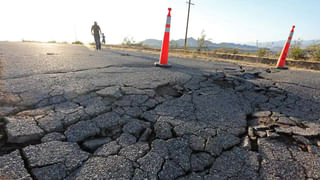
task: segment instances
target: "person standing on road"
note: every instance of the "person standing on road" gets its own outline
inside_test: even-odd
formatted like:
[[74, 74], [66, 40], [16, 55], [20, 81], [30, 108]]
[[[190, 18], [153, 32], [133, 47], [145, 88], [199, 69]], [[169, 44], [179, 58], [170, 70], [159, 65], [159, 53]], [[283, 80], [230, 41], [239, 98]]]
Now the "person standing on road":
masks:
[[105, 36], [103, 32], [102, 35], [102, 41], [104, 45], [106, 43], [105, 38]]
[[94, 37], [96, 46], [96, 50], [101, 50], [101, 45], [100, 38], [101, 30], [96, 21], [95, 20], [94, 24], [91, 29], [91, 32]]

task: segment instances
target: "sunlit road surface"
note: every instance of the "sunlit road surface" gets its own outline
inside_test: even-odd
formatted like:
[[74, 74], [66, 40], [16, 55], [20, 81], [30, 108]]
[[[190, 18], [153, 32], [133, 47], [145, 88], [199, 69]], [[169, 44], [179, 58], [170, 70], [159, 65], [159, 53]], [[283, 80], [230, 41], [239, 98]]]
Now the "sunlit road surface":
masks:
[[0, 47], [0, 179], [121, 179], [293, 179], [320, 179], [320, 72], [256, 68], [218, 62], [209, 62], [177, 58], [168, 58], [172, 67], [165, 69], [154, 67], [153, 63], [158, 61], [158, 56], [138, 53], [109, 50], [96, 51], [89, 47], [72, 45], [29, 43], [2, 43]]

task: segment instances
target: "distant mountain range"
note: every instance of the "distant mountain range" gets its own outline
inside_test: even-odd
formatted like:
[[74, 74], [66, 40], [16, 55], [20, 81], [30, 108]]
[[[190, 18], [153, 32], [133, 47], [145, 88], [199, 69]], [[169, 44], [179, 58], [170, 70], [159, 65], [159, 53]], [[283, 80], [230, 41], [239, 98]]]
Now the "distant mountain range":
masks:
[[[205, 45], [211, 50], [213, 49], [217, 49], [223, 47], [225, 47], [229, 49], [233, 49], [236, 48], [243, 51], [256, 51], [258, 47], [249, 45], [232, 43], [214, 43], [210, 41], [205, 41]], [[162, 41], [160, 40], [152, 39], [148, 39], [141, 42], [144, 44], [155, 48], [160, 48], [162, 44]], [[194, 49], [198, 46], [198, 44], [197, 40], [191, 37], [187, 39], [187, 44], [189, 48]], [[177, 47], [183, 47], [184, 45], [184, 39], [180, 39], [178, 40], [173, 40], [171, 41], [175, 43], [179, 46]]]
[[[258, 48], [263, 48], [267, 48], [273, 51], [281, 51], [286, 41], [282, 40], [283, 41], [263, 42], [258, 42], [258, 47], [256, 42], [250, 42], [242, 44], [234, 43], [224, 43], [226, 42], [220, 43], [214, 43], [210, 41], [205, 41], [205, 43], [208, 47], [210, 50], [215, 49], [222, 48], [220, 47], [225, 47], [229, 49], [233, 49], [236, 48], [242, 51], [249, 52], [253, 52], [258, 50]], [[144, 44], [156, 48], [160, 48], [162, 44], [161, 40], [152, 39], [148, 39], [141, 42]], [[304, 41], [301, 41], [301, 47], [304, 48], [317, 43], [318, 45], [320, 42], [320, 40], [308, 40]], [[188, 38], [187, 43], [189, 48], [194, 49], [197, 47], [198, 43], [196, 39], [191, 37], [192, 38]], [[183, 47], [184, 45], [184, 39], [181, 39], [177, 40], [171, 40], [175, 43], [177, 43], [178, 47]], [[294, 41], [291, 43], [293, 44], [296, 42]]]
[[[265, 48], [276, 49], [281, 48], [279, 49], [283, 48], [283, 47], [286, 42], [286, 40], [280, 40], [282, 41], [265, 42], [258, 42], [259, 49], [260, 48]], [[320, 42], [320, 40], [302, 40], [301, 43], [301, 47], [304, 48], [305, 48], [314, 44], [319, 44]], [[245, 44], [253, 46], [257, 46], [257, 43], [255, 42], [247, 42], [249, 43], [245, 43]], [[294, 40], [290, 43], [292, 44], [295, 44], [296, 40]]]

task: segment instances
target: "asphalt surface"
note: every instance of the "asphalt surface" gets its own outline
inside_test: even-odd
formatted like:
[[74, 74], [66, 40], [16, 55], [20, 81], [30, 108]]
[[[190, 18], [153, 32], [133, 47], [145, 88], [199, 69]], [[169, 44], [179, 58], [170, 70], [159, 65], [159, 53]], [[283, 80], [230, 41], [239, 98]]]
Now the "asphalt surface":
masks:
[[34, 43], [9, 43], [1, 42], [0, 50], [0, 179], [164, 179], [194, 180], [229, 179], [320, 179], [320, 72], [258, 68], [219, 62], [209, 62], [169, 57], [170, 68], [155, 67], [153, 63], [158, 61], [158, 56], [139, 53], [104, 49], [100, 52], [84, 46]]

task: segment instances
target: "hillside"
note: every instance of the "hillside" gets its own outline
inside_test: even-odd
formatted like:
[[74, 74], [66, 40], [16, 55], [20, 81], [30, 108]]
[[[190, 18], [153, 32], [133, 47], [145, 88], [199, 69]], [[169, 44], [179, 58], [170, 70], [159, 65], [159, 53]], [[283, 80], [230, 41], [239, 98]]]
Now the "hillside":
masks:
[[[253, 52], [258, 50], [256, 42], [248, 42], [243, 44], [231, 43], [224, 43], [226, 42], [220, 43], [214, 43], [210, 41], [206, 41], [206, 44], [210, 50], [215, 49], [222, 48], [220, 47], [225, 47], [229, 49], [232, 49], [236, 48], [246, 52]], [[275, 52], [280, 51], [283, 47], [286, 41], [284, 40], [280, 40], [282, 41], [264, 42], [259, 42], [258, 45], [259, 48], [267, 48]], [[152, 39], [148, 39], [141, 42], [144, 44], [155, 48], [160, 48], [162, 44], [161, 40]], [[301, 47], [304, 48], [317, 43], [318, 45], [320, 42], [320, 40], [308, 40], [304, 41], [301, 41]], [[197, 46], [197, 41], [196, 39], [191, 37], [192, 38], [188, 38], [188, 47], [194, 50]], [[184, 46], [184, 39], [180, 39], [178, 40], [171, 40], [176, 43], [177, 43], [178, 47], [180, 47], [180, 48]], [[296, 43], [293, 39], [292, 44]]]
[[[263, 48], [278, 49], [282, 49], [283, 47], [286, 42], [286, 40], [280, 40], [282, 41], [259, 42], [258, 44], [259, 48]], [[314, 44], [319, 44], [320, 42], [320, 40], [302, 40], [301, 43], [301, 47], [304, 48], [305, 48]], [[245, 43], [245, 44], [253, 46], [256, 46], [256, 42], [247, 42], [249, 43]], [[294, 38], [291, 44], [295, 44], [296, 40]]]
[[[236, 48], [245, 51], [255, 51], [258, 49], [254, 46], [240, 44], [230, 43], [214, 43], [210, 41], [206, 41], [205, 43], [208, 47], [210, 50], [215, 49], [217, 49], [223, 47], [230, 49]], [[152, 39], [148, 39], [141, 42], [144, 44], [155, 48], [160, 48], [162, 43], [162, 41], [160, 40]], [[194, 49], [196, 48], [198, 44], [196, 39], [191, 37], [190, 39], [189, 37], [187, 43], [189, 48]], [[173, 40], [171, 41], [177, 43], [178, 47], [183, 47], [184, 45], [184, 39], [181, 39], [177, 40]]]

